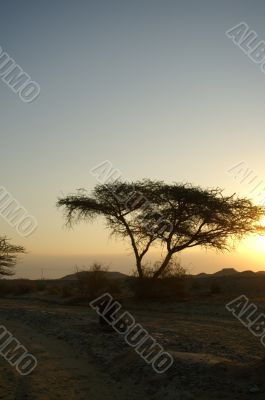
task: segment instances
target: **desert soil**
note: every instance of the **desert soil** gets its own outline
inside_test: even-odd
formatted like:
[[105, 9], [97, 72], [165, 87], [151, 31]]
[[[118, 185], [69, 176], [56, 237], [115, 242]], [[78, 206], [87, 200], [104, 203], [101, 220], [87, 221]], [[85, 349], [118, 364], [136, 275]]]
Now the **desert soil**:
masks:
[[[265, 350], [258, 340], [225, 309], [223, 301], [178, 302], [171, 304], [125, 302], [122, 308], [131, 312], [139, 323], [168, 351], [174, 356], [175, 362], [167, 372], [161, 375], [154, 372], [124, 341], [117, 333], [103, 332], [99, 325], [95, 312], [88, 307], [77, 307], [45, 303], [39, 300], [21, 299], [0, 299], [0, 325], [4, 325], [38, 360], [37, 368], [28, 376], [22, 377], [0, 355], [0, 400], [39, 400], [82, 399], [105, 400], [144, 399], [157, 400], [162, 398], [170, 400], [235, 399], [264, 399], [265, 391], [265, 365], [263, 361]], [[259, 303], [260, 312], [265, 312], [265, 303]]]

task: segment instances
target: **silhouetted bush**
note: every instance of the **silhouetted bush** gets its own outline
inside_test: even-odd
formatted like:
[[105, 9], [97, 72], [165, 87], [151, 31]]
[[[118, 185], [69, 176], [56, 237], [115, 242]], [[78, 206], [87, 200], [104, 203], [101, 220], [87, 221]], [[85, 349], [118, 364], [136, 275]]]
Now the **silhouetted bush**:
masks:
[[[154, 271], [158, 269], [158, 262], [155, 263], [153, 267], [147, 266], [144, 267], [144, 277], [140, 278], [136, 277], [131, 283], [131, 287], [135, 297], [140, 298], [173, 298], [182, 297], [185, 293], [186, 270], [181, 266], [179, 261], [172, 259], [159, 278], [153, 279]], [[133, 276], [138, 276], [135, 272]]]
[[73, 285], [69, 285], [69, 284], [67, 285], [63, 285], [61, 288], [61, 296], [64, 298], [71, 297], [73, 293]]
[[202, 286], [198, 279], [194, 278], [193, 280], [192, 278], [191, 289], [193, 291], [197, 291], [201, 289], [202, 287]]
[[185, 293], [185, 283], [184, 278], [160, 278], [156, 279], [148, 278], [136, 278], [131, 285], [132, 290], [136, 298], [156, 299], [161, 298], [176, 298], [183, 297]]
[[117, 280], [112, 280], [108, 279], [107, 286], [106, 288], [108, 293], [109, 293], [115, 297], [116, 295], [120, 295], [122, 291], [121, 285], [119, 281]]
[[36, 291], [36, 285], [34, 281], [26, 280], [27, 279], [22, 279], [20, 280], [14, 280], [13, 283], [13, 290], [14, 294], [18, 295], [22, 295], [30, 293]]
[[37, 288], [35, 282], [30, 280], [24, 279], [18, 279], [14, 280], [0, 280], [0, 296], [15, 295], [22, 295], [26, 294], [31, 293], [37, 290]]
[[43, 291], [45, 290], [47, 286], [45, 282], [42, 280], [40, 280], [36, 282], [36, 285], [37, 291]]
[[222, 292], [220, 284], [219, 284], [215, 282], [214, 281], [211, 285], [210, 290], [212, 295], [213, 294], [220, 294]]
[[48, 295], [60, 295], [61, 291], [61, 286], [55, 285], [48, 285], [46, 291]]
[[108, 268], [96, 263], [95, 263], [86, 271], [79, 271], [77, 268], [77, 274], [76, 274], [78, 282], [79, 294], [85, 298], [93, 298], [97, 297], [106, 292], [113, 293], [118, 291], [118, 283], [111, 280], [107, 277]]
[[0, 295], [1, 297], [6, 296], [6, 295], [11, 294], [12, 290], [10, 283], [10, 281], [4, 280], [0, 280]]

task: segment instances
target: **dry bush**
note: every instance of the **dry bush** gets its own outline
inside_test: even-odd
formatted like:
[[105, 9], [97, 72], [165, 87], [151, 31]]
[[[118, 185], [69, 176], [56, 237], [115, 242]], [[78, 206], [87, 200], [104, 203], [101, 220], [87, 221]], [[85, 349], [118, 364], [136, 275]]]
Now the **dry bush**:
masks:
[[222, 291], [221, 286], [220, 284], [216, 282], [212, 282], [210, 288], [211, 294], [220, 294]]
[[42, 280], [38, 280], [37, 282], [36, 280], [36, 285], [37, 291], [41, 291], [39, 292], [46, 290], [47, 286], [46, 282], [45, 282]]
[[132, 283], [132, 289], [134, 294], [136, 298], [156, 299], [167, 298], [182, 298], [185, 294], [185, 289], [184, 280], [181, 278], [160, 278], [156, 279], [150, 278], [136, 278]]
[[[181, 265], [180, 260], [177, 258], [172, 258], [169, 262], [166, 269], [162, 272], [159, 278], [161, 279], [168, 278], [183, 278], [187, 276], [187, 272], [185, 268]], [[153, 265], [147, 264], [143, 266], [143, 274], [144, 278], [152, 278], [154, 275], [155, 271], [157, 271], [161, 262], [157, 261]], [[138, 272], [134, 270], [132, 274], [134, 277], [138, 277]]]
[[122, 293], [122, 289], [121, 284], [118, 280], [109, 280], [108, 278], [107, 291], [107, 292], [111, 294], [114, 297], [120, 295]]
[[67, 298], [72, 296], [73, 294], [74, 289], [73, 285], [69, 284], [64, 284], [63, 286], [62, 284], [61, 291], [61, 295], [63, 298]]
[[76, 268], [77, 272], [76, 274], [78, 281], [78, 285], [79, 291], [81, 296], [85, 298], [93, 298], [97, 297], [106, 292], [107, 292], [110, 287], [110, 280], [107, 278], [106, 273], [108, 270], [108, 268], [96, 263], [89, 267], [89, 270], [80, 270]]
[[15, 295], [22, 295], [34, 292], [38, 289], [37, 288], [35, 282], [30, 280], [24, 279], [17, 279], [15, 280], [0, 280], [0, 295], [3, 296], [14, 294]]
[[132, 289], [134, 293], [135, 297], [140, 298], [152, 299], [163, 298], [176, 298], [183, 297], [185, 293], [186, 270], [181, 266], [179, 261], [172, 260], [169, 264], [167, 269], [163, 272], [159, 278], [155, 279], [153, 278], [153, 274], [157, 267], [158, 263], [154, 263], [154, 267], [146, 266], [144, 269], [144, 278], [137, 278], [132, 281]]
[[202, 285], [198, 278], [192, 278], [191, 281], [191, 291], [200, 291], [202, 289]]
[[61, 286], [55, 285], [48, 285], [46, 291], [47, 294], [50, 295], [60, 295], [61, 291]]
[[34, 292], [36, 291], [36, 285], [34, 281], [29, 280], [25, 279], [20, 279], [22, 280], [15, 280], [14, 282], [14, 286], [13, 288], [14, 294], [18, 295], [22, 295]]
[[10, 283], [10, 281], [4, 279], [2, 280], [1, 278], [0, 283], [0, 296], [2, 297], [12, 293], [12, 289]]

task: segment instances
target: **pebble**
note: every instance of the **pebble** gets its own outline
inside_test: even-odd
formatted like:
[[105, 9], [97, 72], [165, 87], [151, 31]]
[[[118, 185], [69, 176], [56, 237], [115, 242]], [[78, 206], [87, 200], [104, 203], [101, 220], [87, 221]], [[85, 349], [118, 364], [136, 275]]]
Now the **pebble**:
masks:
[[253, 385], [255, 386], [252, 386], [249, 390], [250, 393], [254, 394], [260, 392], [260, 390], [257, 385]]

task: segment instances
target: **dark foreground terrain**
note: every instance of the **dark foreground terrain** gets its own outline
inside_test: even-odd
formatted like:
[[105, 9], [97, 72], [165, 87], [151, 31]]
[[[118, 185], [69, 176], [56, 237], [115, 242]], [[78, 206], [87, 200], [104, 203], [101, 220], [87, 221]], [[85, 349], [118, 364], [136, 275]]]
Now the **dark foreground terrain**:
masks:
[[[130, 311], [138, 322], [142, 324], [175, 359], [173, 366], [164, 374], [158, 375], [130, 348], [118, 334], [105, 332], [100, 329], [95, 312], [88, 307], [79, 307], [48, 304], [37, 300], [21, 299], [0, 299], [0, 321], [38, 360], [38, 365], [31, 375], [22, 377], [0, 356], [0, 399], [9, 400], [41, 400], [78, 399], [82, 400], [129, 399], [171, 400], [206, 399], [265, 399], [265, 364], [263, 360], [265, 350], [258, 340], [225, 309], [223, 300], [188, 301], [169, 304], [124, 302], [123, 308]], [[265, 310], [265, 302], [256, 302], [261, 312]]]

